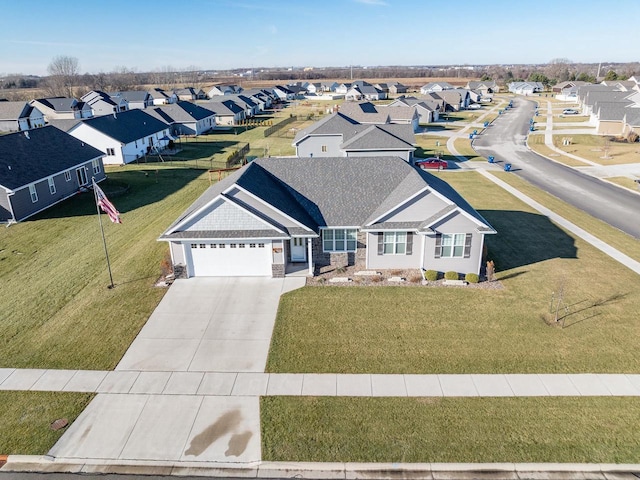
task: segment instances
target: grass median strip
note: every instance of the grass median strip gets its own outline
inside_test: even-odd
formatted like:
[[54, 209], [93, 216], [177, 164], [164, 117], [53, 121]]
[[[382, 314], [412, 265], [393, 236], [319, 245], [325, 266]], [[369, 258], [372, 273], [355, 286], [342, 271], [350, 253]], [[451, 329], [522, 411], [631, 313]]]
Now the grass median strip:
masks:
[[61, 418], [66, 418], [71, 424], [95, 395], [84, 393], [36, 392], [20, 392], [0, 391], [0, 449], [0, 454], [45, 455], [66, 430], [53, 431], [50, 427], [52, 422]]
[[640, 433], [637, 428], [637, 412], [640, 407], [640, 398], [597, 398], [593, 397], [525, 398], [362, 398], [266, 397], [261, 399], [262, 443], [263, 459], [269, 461], [332, 462], [524, 462], [635, 463], [640, 462]]

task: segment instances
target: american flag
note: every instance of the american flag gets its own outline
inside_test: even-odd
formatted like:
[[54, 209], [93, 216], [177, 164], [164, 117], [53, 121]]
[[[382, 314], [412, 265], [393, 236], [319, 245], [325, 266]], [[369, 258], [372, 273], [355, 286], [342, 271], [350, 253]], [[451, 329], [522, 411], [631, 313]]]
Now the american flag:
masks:
[[122, 223], [120, 218], [120, 214], [113, 204], [109, 200], [99, 186], [94, 181], [93, 186], [96, 197], [97, 204], [108, 216], [110, 220], [114, 223]]

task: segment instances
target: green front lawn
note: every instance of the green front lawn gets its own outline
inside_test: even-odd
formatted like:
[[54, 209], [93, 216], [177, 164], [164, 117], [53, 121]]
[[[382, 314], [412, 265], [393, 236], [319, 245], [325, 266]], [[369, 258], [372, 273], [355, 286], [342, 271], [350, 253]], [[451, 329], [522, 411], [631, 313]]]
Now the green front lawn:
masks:
[[[445, 288], [441, 287], [306, 287], [283, 296], [277, 318], [267, 368], [271, 372], [409, 373], [636, 372], [640, 371], [640, 358], [636, 353], [637, 339], [640, 335], [637, 313], [640, 309], [640, 279], [636, 274], [584, 242], [568, 234], [550, 221], [476, 173], [449, 173], [440, 174], [468, 199], [500, 233], [487, 239], [489, 255], [495, 262], [502, 289]], [[565, 328], [548, 325], [552, 297], [563, 286]], [[609, 238], [640, 253], [640, 243], [606, 226], [593, 223], [594, 228], [612, 232]], [[571, 221], [574, 211], [559, 209]]]
[[57, 419], [66, 418], [70, 425], [95, 395], [87, 393], [49, 392], [18, 392], [0, 391], [0, 454], [45, 455], [66, 430], [53, 431], [50, 427], [51, 423]]
[[266, 397], [261, 399], [262, 436], [262, 454], [265, 461], [357, 462], [392, 462], [396, 463], [433, 462], [524, 462], [638, 463], [640, 459], [640, 433], [637, 427], [640, 398], [574, 397], [534, 398], [360, 398]]
[[[569, 130], [565, 133], [553, 135], [554, 143], [559, 149], [602, 165], [611, 165], [635, 163], [640, 163], [640, 147], [638, 143], [616, 142], [609, 140], [610, 136], [578, 134], [574, 135]], [[572, 143], [568, 146], [563, 145], [563, 139], [569, 139]]]
[[25, 222], [0, 229], [0, 318], [0, 367], [35, 368], [108, 369], [115, 366], [166, 291], [153, 286], [161, 274], [161, 262], [168, 252], [167, 244], [155, 240], [183, 210], [209, 186], [208, 176], [201, 170], [169, 167], [158, 163], [111, 168], [107, 172], [109, 179], [102, 186], [108, 193], [111, 183], [130, 185], [130, 192], [110, 199], [122, 214], [123, 224], [113, 224], [103, 215], [104, 229], [116, 288], [108, 289], [109, 280], [94, 198], [91, 193], [82, 194], [53, 207]]

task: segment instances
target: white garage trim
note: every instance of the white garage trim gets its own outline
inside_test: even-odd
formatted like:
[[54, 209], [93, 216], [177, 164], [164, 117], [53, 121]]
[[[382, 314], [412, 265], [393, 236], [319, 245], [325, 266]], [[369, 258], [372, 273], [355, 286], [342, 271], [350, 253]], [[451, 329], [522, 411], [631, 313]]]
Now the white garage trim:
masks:
[[271, 241], [262, 239], [256, 240], [220, 240], [216, 241], [204, 240], [183, 243], [186, 255], [188, 276], [272, 276], [272, 246]]

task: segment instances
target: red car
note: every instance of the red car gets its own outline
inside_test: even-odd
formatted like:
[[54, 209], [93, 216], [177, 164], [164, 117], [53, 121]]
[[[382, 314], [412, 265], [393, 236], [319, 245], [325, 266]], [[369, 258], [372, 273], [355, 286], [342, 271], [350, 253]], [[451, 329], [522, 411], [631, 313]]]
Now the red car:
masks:
[[438, 158], [426, 158], [428, 159], [417, 161], [415, 162], [415, 166], [422, 169], [447, 169], [448, 165], [447, 162]]

